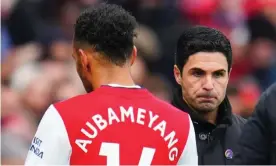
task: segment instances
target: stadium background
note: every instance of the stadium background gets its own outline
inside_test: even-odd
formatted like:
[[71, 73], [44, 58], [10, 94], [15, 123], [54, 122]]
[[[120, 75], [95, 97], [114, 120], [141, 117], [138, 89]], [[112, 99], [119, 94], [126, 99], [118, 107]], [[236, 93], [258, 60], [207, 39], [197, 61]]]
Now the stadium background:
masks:
[[[134, 66], [132, 73], [137, 84], [144, 86], [160, 98], [170, 102], [173, 89], [177, 86], [173, 77], [173, 58], [176, 40], [185, 27], [199, 24], [217, 28], [225, 33], [232, 42], [234, 64], [227, 92], [231, 102], [234, 112], [246, 118], [250, 116], [261, 92], [276, 80], [276, 53], [275, 49], [276, 35], [276, 0], [109, 0], [104, 2], [120, 4], [134, 15], [139, 22], [138, 37], [135, 42], [138, 49], [139, 57]], [[46, 109], [51, 103], [71, 97], [85, 92], [75, 70], [74, 62], [71, 56], [71, 41], [74, 21], [82, 9], [86, 6], [100, 2], [100, 0], [1, 0], [1, 122], [1, 152], [2, 164], [23, 164], [30, 143], [40, 119]]]

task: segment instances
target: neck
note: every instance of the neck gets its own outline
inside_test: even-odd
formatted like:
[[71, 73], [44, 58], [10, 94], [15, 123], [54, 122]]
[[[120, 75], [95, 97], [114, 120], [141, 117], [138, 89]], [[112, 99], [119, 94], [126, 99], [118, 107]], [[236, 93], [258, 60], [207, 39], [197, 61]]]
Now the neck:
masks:
[[108, 67], [98, 68], [98, 70], [94, 70], [94, 71], [92, 74], [92, 82], [91, 80], [94, 89], [98, 88], [102, 85], [113, 84], [117, 84], [125, 86], [131, 86], [135, 85], [130, 73], [130, 69], [126, 67], [110, 66]]
[[218, 110], [213, 110], [215, 111], [208, 112], [204, 114], [203, 115], [204, 119], [208, 122], [212, 124], [216, 124], [216, 122]]

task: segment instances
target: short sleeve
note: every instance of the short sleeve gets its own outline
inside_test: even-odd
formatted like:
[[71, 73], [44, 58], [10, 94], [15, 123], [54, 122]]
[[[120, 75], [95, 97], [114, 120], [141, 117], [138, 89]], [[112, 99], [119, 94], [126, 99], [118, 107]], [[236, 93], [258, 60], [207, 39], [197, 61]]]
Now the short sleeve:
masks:
[[62, 119], [60, 115], [56, 109], [52, 104], [47, 110], [42, 118], [35, 135], [32, 141], [25, 163], [25, 165], [69, 165], [71, 152], [72, 150], [66, 129]]
[[189, 131], [188, 136], [184, 149], [180, 158], [177, 165], [198, 165], [198, 159], [197, 148], [195, 134], [194, 127], [190, 117], [189, 115]]

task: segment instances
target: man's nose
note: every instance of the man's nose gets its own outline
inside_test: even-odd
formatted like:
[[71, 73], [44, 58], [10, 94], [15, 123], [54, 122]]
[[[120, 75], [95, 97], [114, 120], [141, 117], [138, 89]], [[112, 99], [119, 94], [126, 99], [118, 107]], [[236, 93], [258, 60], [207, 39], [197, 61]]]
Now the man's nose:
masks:
[[204, 81], [203, 82], [203, 89], [207, 91], [209, 91], [213, 90], [214, 86], [213, 83], [214, 85], [212, 77], [207, 77], [209, 76], [205, 77]]

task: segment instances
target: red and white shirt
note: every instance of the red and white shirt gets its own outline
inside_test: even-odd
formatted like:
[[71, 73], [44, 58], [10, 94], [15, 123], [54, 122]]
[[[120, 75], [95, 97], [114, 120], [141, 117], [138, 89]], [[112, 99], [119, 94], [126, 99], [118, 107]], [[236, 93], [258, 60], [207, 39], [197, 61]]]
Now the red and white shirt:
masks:
[[197, 165], [198, 161], [196, 144], [194, 128], [189, 115], [181, 111], [169, 104], [156, 98], [144, 88], [136, 88], [117, 87], [103, 86], [88, 94], [82, 95], [51, 105], [45, 113], [39, 125], [29, 150], [25, 165], [115, 165], [113, 166], [126, 165]]

